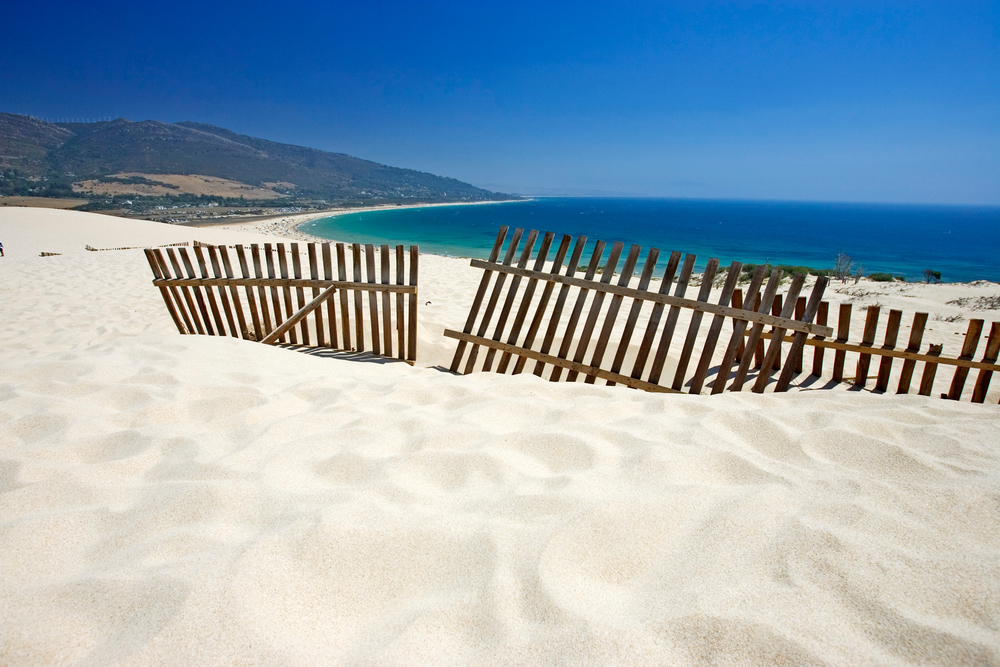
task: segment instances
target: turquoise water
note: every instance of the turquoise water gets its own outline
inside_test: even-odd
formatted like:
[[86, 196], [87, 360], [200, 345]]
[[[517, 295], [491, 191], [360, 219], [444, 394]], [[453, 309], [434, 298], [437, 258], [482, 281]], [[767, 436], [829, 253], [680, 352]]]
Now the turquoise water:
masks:
[[542, 198], [529, 201], [497, 204], [396, 209], [355, 213], [316, 220], [299, 226], [302, 231], [319, 237], [348, 242], [417, 244], [424, 253], [486, 258], [501, 225], [584, 236], [591, 240], [617, 241], [698, 254], [700, 267], [709, 256], [719, 258], [725, 264], [734, 261], [832, 268], [837, 253], [842, 250], [863, 266], [864, 273], [885, 272], [904, 276], [909, 280], [922, 280], [925, 268], [940, 271], [945, 282], [964, 282], [981, 279], [1000, 282], [1000, 207], [980, 207], [646, 199]]

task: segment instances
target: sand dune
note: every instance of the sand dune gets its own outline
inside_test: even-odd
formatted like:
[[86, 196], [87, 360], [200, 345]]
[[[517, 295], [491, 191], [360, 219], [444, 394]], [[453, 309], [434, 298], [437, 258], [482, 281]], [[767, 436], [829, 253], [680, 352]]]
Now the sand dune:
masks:
[[[316, 357], [239, 340], [177, 335], [159, 299], [140, 250], [88, 253], [82, 247], [152, 245], [192, 239], [233, 244], [275, 239], [253, 230], [189, 229], [71, 212], [0, 210], [0, 239], [11, 252], [0, 263], [3, 309], [0, 325], [0, 611], [0, 664], [625, 664], [818, 665], [999, 664], [1000, 654], [1000, 406], [840, 391], [799, 391], [784, 395], [660, 396], [622, 389], [485, 374], [457, 377], [434, 369], [455, 349], [439, 330], [460, 325], [478, 277], [462, 260], [422, 257], [420, 356], [418, 366]], [[921, 299], [950, 313], [924, 289], [878, 299]], [[36, 257], [43, 248], [64, 256]]]

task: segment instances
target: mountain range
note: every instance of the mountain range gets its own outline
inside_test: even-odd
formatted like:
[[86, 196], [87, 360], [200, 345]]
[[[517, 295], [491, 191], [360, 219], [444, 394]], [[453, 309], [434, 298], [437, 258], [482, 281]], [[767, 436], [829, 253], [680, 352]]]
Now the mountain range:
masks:
[[455, 179], [384, 165], [344, 154], [279, 143], [242, 135], [220, 127], [194, 122], [166, 123], [152, 120], [137, 122], [124, 119], [90, 123], [49, 123], [30, 116], [0, 113], [0, 194], [45, 196], [172, 195], [217, 193], [221, 196], [251, 200], [300, 200], [475, 201], [515, 199], [510, 195], [487, 191]]

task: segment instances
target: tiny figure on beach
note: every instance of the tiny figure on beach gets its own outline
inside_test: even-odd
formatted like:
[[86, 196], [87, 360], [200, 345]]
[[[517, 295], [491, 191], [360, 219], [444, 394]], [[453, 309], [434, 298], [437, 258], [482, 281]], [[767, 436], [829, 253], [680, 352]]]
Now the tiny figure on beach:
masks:
[[3, 245], [1, 241], [0, 243], [0, 257], [3, 257], [4, 255]]

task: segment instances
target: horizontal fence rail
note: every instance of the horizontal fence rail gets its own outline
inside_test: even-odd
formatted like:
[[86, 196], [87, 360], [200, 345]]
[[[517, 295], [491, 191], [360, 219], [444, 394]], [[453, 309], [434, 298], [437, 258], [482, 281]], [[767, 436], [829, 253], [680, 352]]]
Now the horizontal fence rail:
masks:
[[[721, 272], [718, 260], [710, 258], [701, 277], [692, 274], [696, 256], [670, 252], [661, 275], [654, 275], [662, 253], [653, 247], [641, 262], [641, 247], [595, 241], [589, 259], [583, 259], [587, 238], [563, 235], [558, 241], [553, 233], [501, 227], [488, 260], [471, 260], [483, 273], [463, 330], [445, 330], [444, 335], [459, 342], [450, 367], [453, 372], [531, 373], [555, 381], [606, 382], [656, 392], [720, 393], [727, 390], [786, 391], [792, 383], [813, 386], [816, 378], [828, 378], [827, 386], [845, 382], [877, 392], [909, 393], [912, 384], [920, 395], [931, 396], [940, 368], [954, 368], [945, 398], [984, 402], [1000, 355], [1000, 323], [992, 323], [981, 358], [975, 358], [986, 323], [972, 319], [959, 357], [942, 356], [942, 344], [922, 344], [928, 317], [926, 313], [915, 314], [906, 344], [897, 347], [903, 314], [895, 309], [881, 322], [879, 306], [868, 307], [860, 340], [850, 341], [852, 304], [839, 304], [837, 322], [831, 322], [830, 303], [821, 300], [829, 279], [819, 276], [809, 295], [802, 295], [806, 276], [796, 275], [782, 287], [783, 272], [759, 267], [748, 277], [737, 261]], [[966, 388], [970, 371], [977, 371], [975, 382]], [[717, 297], [710, 301], [714, 285]]]
[[[808, 335], [833, 336], [833, 329], [813, 322], [828, 280], [822, 277], [815, 283], [804, 312], [796, 316], [790, 307], [770, 312], [783, 272], [757, 267], [748, 288], [756, 296], [763, 286], [760, 305], [752, 310], [730, 305], [743, 265], [734, 261], [725, 273], [719, 273], [719, 260], [709, 258], [695, 298], [687, 297], [696, 256], [671, 252], [657, 290], [650, 290], [660, 255], [658, 248], [650, 249], [640, 267], [641, 248], [633, 244], [625, 254], [623, 244], [596, 241], [587, 264], [580, 264], [588, 238], [563, 235], [550, 261], [556, 235], [515, 229], [508, 240], [508, 227], [501, 227], [488, 260], [472, 260], [471, 265], [484, 272], [463, 331], [445, 330], [444, 335], [459, 341], [450, 369], [454, 372], [491, 371], [521, 373], [534, 361], [532, 372], [553, 381], [575, 381], [582, 375], [586, 384], [601, 380], [649, 391], [701, 393], [711, 373], [713, 392], [742, 389], [748, 380], [758, 341], [767, 325], [779, 336], [766, 350], [767, 368], [780, 361], [784, 332], [793, 332], [787, 356], [799, 354]], [[678, 354], [668, 369], [669, 353], [683, 315], [688, 327]], [[723, 324], [729, 318], [738, 324], [727, 342], [719, 348]], [[759, 372], [751, 389], [761, 393], [771, 381], [769, 373]], [[786, 391], [792, 376], [783, 371], [774, 383], [776, 391]], [[717, 304], [708, 301], [717, 274], [723, 290]], [[797, 275], [789, 290], [797, 298], [806, 277]], [[712, 317], [702, 333], [704, 316]], [[718, 349], [722, 359], [713, 364]]]
[[416, 359], [418, 247], [331, 243], [293, 244], [215, 246], [197, 242], [191, 247], [146, 248], [145, 253], [154, 277], [152, 282], [159, 290], [170, 315], [180, 333], [228, 336], [270, 344], [279, 343], [354, 351], [367, 351], [413, 363]]

